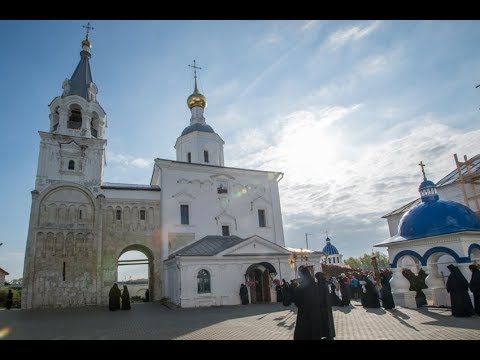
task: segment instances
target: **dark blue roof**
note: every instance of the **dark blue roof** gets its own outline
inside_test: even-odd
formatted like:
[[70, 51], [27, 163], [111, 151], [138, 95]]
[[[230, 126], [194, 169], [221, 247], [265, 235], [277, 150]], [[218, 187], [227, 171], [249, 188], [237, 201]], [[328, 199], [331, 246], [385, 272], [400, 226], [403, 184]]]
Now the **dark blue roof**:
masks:
[[322, 252], [323, 252], [328, 255], [339, 254], [339, 253], [335, 246], [331, 245], [330, 239], [328, 236], [326, 239], [327, 244], [326, 245], [323, 249]]
[[432, 187], [436, 187], [434, 183], [432, 181], [425, 179], [424, 182], [423, 180], [419, 186], [419, 191], [423, 189]]
[[462, 204], [451, 201], [438, 200], [436, 201], [422, 202], [405, 213], [399, 224], [398, 235], [408, 240], [464, 231], [476, 231], [480, 230], [480, 220], [472, 210]]
[[182, 133], [181, 136], [183, 136], [195, 131], [205, 132], [210, 133], [214, 133], [214, 131], [212, 127], [208, 125], [204, 124], [196, 123], [185, 128]]
[[93, 81], [90, 68], [89, 60], [91, 56], [89, 52], [85, 51], [80, 52], [81, 59], [69, 81], [70, 85], [70, 91], [64, 96], [73, 95], [77, 95], [82, 97], [88, 101], [88, 89]]

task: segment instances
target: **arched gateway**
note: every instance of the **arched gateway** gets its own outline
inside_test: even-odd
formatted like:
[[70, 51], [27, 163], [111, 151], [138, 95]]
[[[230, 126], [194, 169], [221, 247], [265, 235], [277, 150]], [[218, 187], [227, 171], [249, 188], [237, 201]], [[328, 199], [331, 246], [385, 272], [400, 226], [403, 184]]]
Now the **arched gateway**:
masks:
[[251, 284], [255, 285], [250, 287], [250, 291], [251, 303], [271, 302], [271, 287], [272, 277], [277, 274], [275, 267], [271, 264], [267, 262], [263, 262], [259, 263], [256, 263], [249, 266], [245, 274], [246, 281]]

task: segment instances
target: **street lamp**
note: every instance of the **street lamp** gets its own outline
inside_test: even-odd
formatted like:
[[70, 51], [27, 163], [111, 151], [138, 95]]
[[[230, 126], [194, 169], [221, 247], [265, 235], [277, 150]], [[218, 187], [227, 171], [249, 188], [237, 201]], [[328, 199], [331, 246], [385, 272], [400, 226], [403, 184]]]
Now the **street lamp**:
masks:
[[314, 234], [306, 233], [305, 232], [306, 244], [306, 248], [308, 251], [308, 235], [312, 235]]

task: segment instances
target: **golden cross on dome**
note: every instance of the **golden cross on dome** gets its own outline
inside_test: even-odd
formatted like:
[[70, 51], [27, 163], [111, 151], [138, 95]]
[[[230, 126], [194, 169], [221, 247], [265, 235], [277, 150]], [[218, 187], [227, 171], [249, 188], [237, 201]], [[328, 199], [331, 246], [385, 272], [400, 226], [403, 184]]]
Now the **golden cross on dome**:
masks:
[[422, 163], [424, 162], [420, 161], [421, 162], [417, 165], [421, 166], [424, 179], [426, 180], [426, 175], [424, 169], [424, 168], [426, 165]]
[[95, 28], [91, 26], [90, 23], [89, 21], [86, 26], [84, 25], [81, 26], [87, 29], [86, 36], [86, 40], [90, 39], [89, 38], [89, 34], [90, 30], [92, 30]]

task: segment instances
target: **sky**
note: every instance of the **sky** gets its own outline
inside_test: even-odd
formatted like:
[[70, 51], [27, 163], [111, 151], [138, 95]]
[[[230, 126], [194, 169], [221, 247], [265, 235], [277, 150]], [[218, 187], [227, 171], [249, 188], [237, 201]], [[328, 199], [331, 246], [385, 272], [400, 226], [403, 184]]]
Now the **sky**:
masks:
[[[189, 125], [190, 113], [185, 101], [193, 90], [192, 60], [202, 67], [198, 74], [199, 90], [207, 97], [206, 122], [224, 139], [225, 166], [284, 172], [284, 177], [279, 183], [286, 247], [305, 247], [306, 232], [310, 249], [322, 250], [326, 232], [345, 258], [371, 252], [373, 245], [389, 237], [387, 222], [381, 216], [418, 197], [418, 186], [422, 179], [419, 162], [424, 161], [428, 178], [436, 182], [455, 168], [453, 154], [472, 156], [479, 153], [480, 133], [480, 88], [475, 88], [480, 82], [480, 21], [344, 21], [322, 20], [270, 21], [93, 21], [91, 74], [99, 90], [97, 99], [107, 114], [107, 164], [104, 182], [149, 184], [154, 158], [175, 159], [174, 143], [184, 128]], [[0, 21], [0, 116], [3, 138], [0, 142], [1, 173], [0, 236], [0, 267], [11, 273], [7, 280], [22, 276], [31, 202], [30, 192], [34, 189], [40, 140], [38, 132], [49, 130], [49, 103], [62, 93], [63, 79], [70, 78], [79, 60], [86, 21]]]

